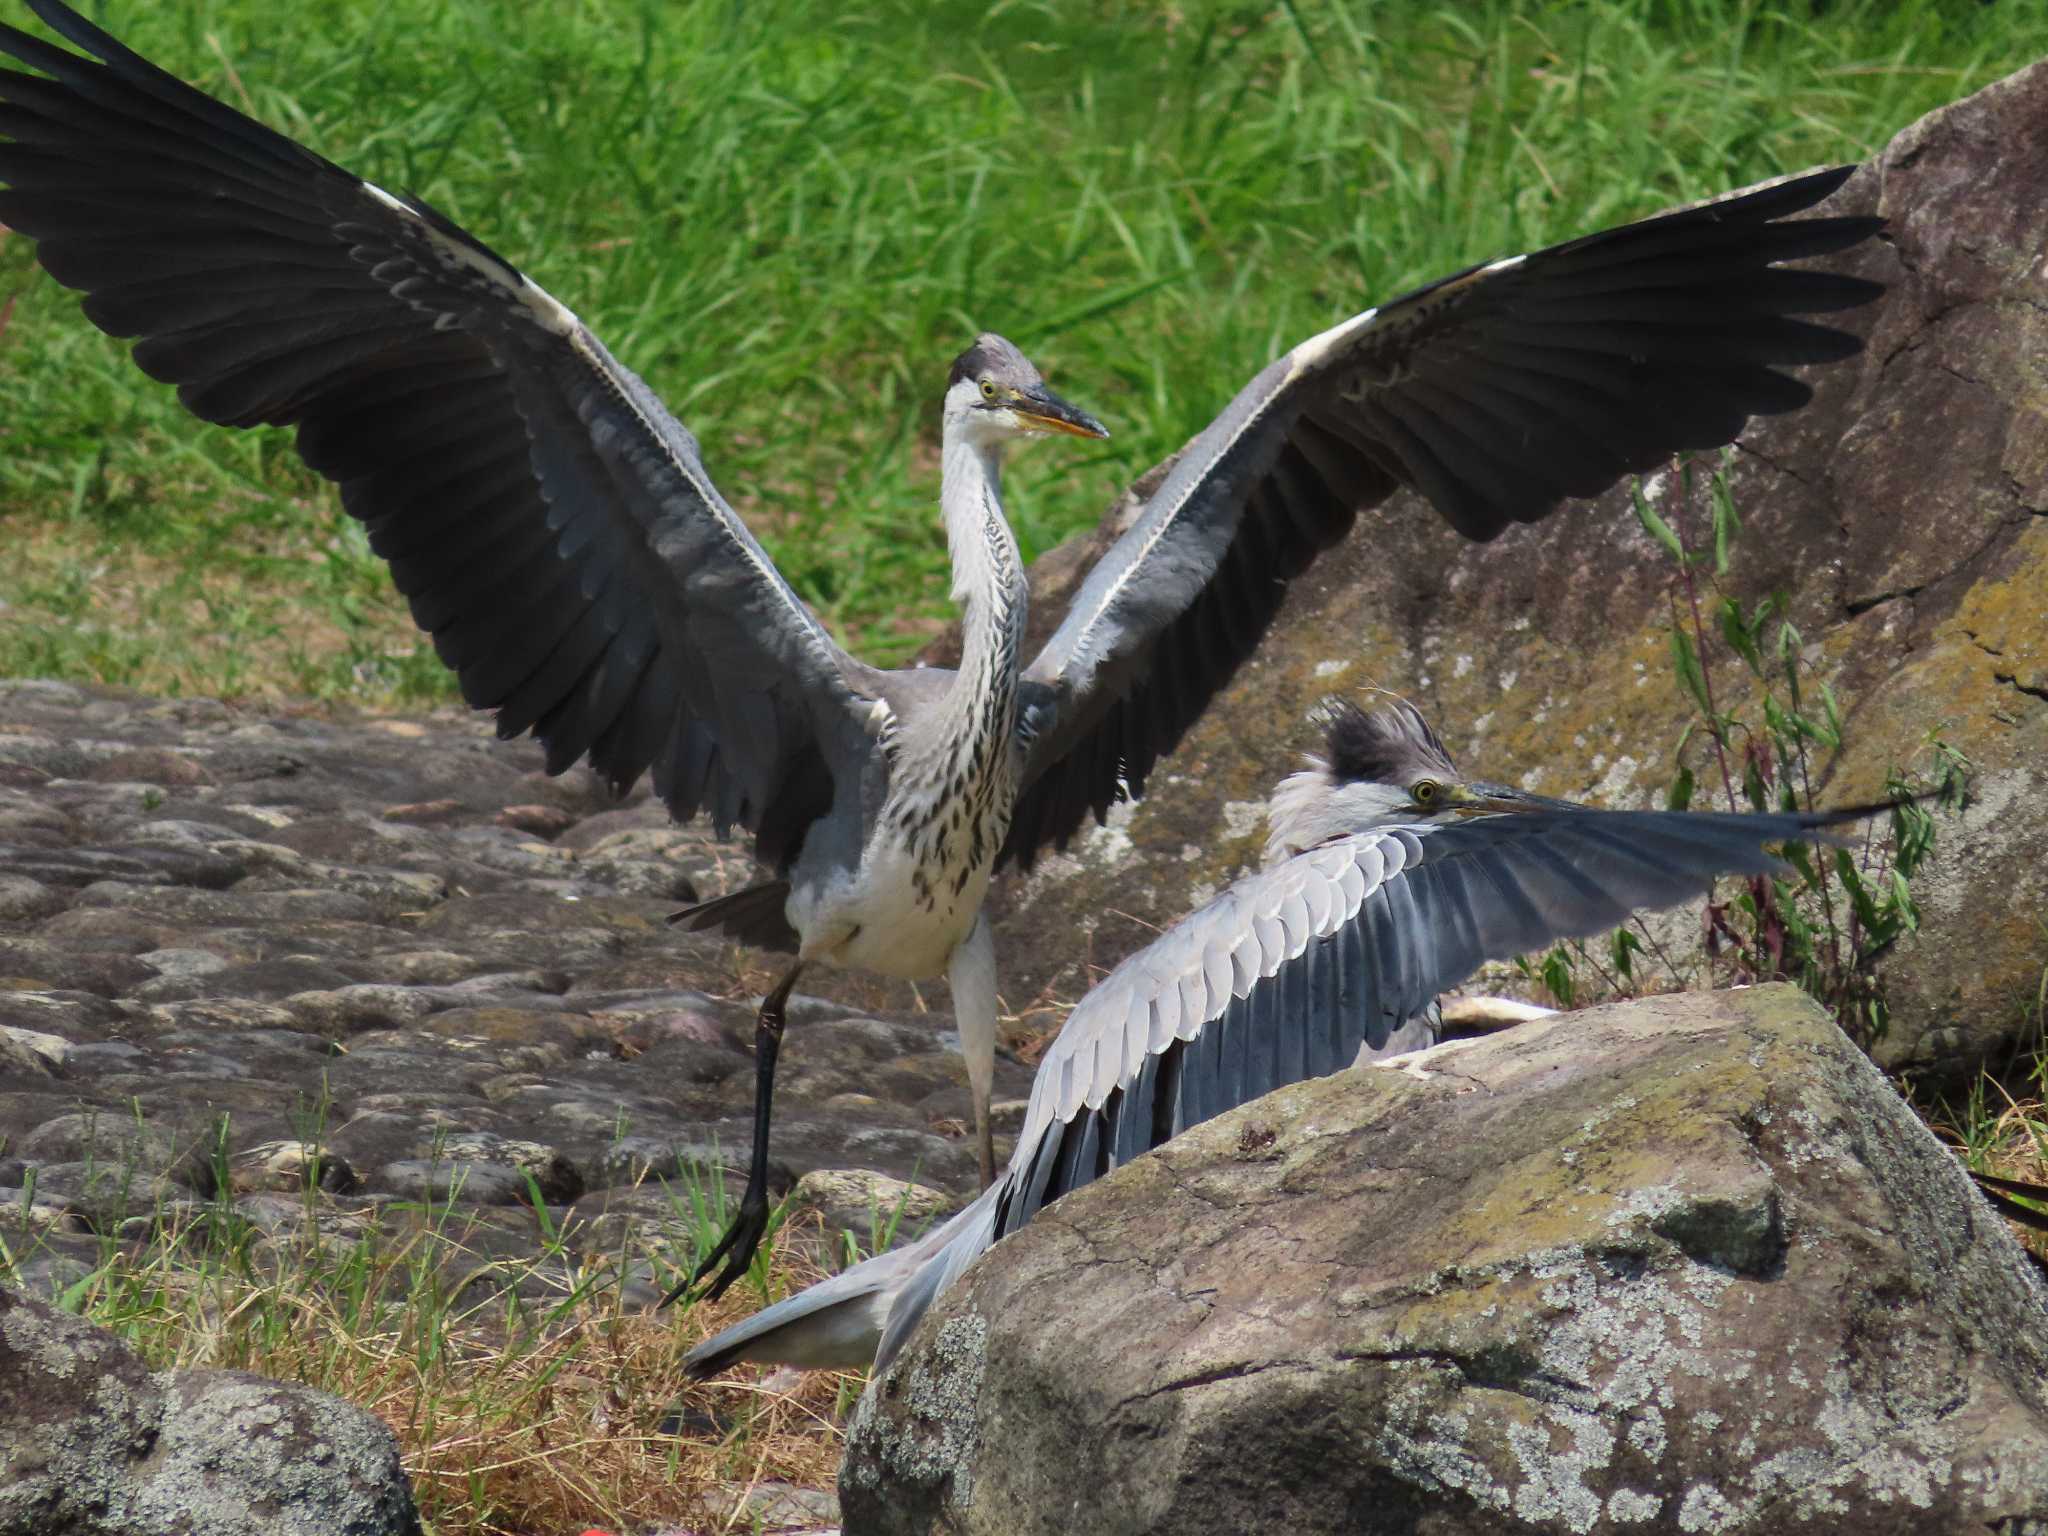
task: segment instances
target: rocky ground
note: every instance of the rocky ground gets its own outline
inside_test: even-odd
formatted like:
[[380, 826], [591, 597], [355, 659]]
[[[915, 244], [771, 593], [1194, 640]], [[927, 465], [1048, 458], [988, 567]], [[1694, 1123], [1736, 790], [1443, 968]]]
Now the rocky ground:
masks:
[[[530, 1192], [614, 1254], [623, 1239], [645, 1249], [633, 1283], [653, 1298], [691, 1172], [735, 1153], [743, 1170], [752, 1096], [752, 1003], [768, 976], [764, 960], [666, 925], [677, 904], [748, 877], [745, 857], [696, 828], [676, 829], [644, 790], [619, 803], [581, 772], [550, 780], [530, 743], [497, 743], [485, 722], [458, 712], [422, 719], [270, 717], [205, 700], [162, 701], [46, 682], [0, 683], [0, 1222], [19, 1279], [44, 1289], [82, 1275], [106, 1235], [194, 1201], [223, 1197], [264, 1230], [305, 1220], [309, 1161], [326, 1210], [357, 1223], [415, 1222], [423, 1203], [457, 1201], [475, 1263], [530, 1250], [538, 1239]], [[918, 1012], [907, 989], [884, 1015], [818, 996], [795, 999], [778, 1089], [774, 1181], [813, 1173], [846, 1224], [866, 1235], [868, 1169], [961, 1195], [974, 1184], [963, 1071], [949, 1041], [950, 1008]], [[998, 1100], [1026, 1091], [1029, 1068], [1002, 1063]]]

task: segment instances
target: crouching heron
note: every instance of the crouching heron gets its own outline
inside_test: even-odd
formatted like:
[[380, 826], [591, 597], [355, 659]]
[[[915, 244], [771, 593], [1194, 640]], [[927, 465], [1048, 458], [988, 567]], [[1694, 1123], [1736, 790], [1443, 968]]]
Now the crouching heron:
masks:
[[1279, 785], [1271, 801], [1267, 863], [1120, 964], [1076, 1006], [1038, 1068], [1020, 1137], [1003, 1179], [965, 1209], [915, 1242], [857, 1265], [698, 1345], [685, 1363], [700, 1378], [744, 1360], [839, 1368], [887, 1366], [934, 1299], [978, 1256], [1056, 1199], [1204, 1120], [1290, 1082], [1435, 1044], [1439, 1031], [1435, 998], [1482, 964], [1614, 927], [1636, 911], [1670, 906], [1702, 894], [1716, 876], [1780, 870], [1767, 845], [1812, 838], [1886, 807], [1761, 814], [1598, 810], [1461, 777], [1423, 716], [1403, 702], [1368, 713], [1341, 701], [1327, 706], [1325, 755]]
[[985, 334], [955, 360], [943, 397], [941, 500], [964, 632], [959, 670], [878, 671], [841, 650], [718, 492], [693, 437], [568, 308], [429, 204], [380, 189], [168, 75], [57, 0], [28, 0], [30, 10], [82, 53], [0, 26], [0, 49], [38, 73], [0, 72], [0, 220], [35, 241], [37, 260], [197, 416], [228, 426], [292, 425], [305, 463], [335, 483], [472, 706], [495, 710], [500, 735], [535, 734], [557, 773], [580, 759], [621, 792], [647, 772], [670, 813], [748, 829], [769, 881], [690, 910], [683, 923], [794, 956], [759, 1011], [753, 1157], [739, 1216], [694, 1279], [722, 1264], [713, 1295], [743, 1272], [767, 1219], [767, 1136], [784, 1004], [804, 967], [821, 962], [952, 984], [985, 1180], [995, 1173], [987, 1116], [996, 1034], [996, 968], [982, 897], [999, 863], [1025, 864], [1144, 782], [1259, 641], [1292, 578], [1396, 486], [1414, 487], [1464, 537], [1485, 540], [1684, 450], [1727, 443], [1750, 415], [1796, 409], [1810, 392], [1780, 369], [1853, 355], [1856, 338], [1801, 317], [1866, 303], [1877, 284], [1779, 262], [1846, 251], [1880, 227], [1869, 217], [1795, 217], [1843, 182], [1841, 168], [1472, 269], [1340, 322], [1266, 366], [1170, 466], [1035, 659], [1024, 660], [1026, 580], [999, 494], [1005, 448], [1030, 434], [1106, 435], [1005, 339]]

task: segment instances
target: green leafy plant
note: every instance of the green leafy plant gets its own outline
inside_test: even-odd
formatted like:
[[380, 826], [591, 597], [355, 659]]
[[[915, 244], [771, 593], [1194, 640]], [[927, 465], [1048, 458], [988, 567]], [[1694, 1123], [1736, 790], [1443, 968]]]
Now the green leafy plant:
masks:
[[[1844, 745], [1844, 713], [1830, 684], [1814, 677], [1809, 650], [1781, 593], [1749, 603], [1721, 589], [1743, 528], [1724, 468], [1701, 475], [1683, 460], [1664, 478], [1668, 493], [1661, 511], [1639, 481], [1631, 493], [1638, 521], [1674, 567], [1670, 667], [1695, 716], [1680, 734], [1665, 805], [1679, 811], [1709, 799], [1720, 809], [1787, 812], [1823, 808], [1817, 789]], [[1778, 978], [1795, 981], [1831, 1011], [1851, 1035], [1867, 1045], [1883, 1035], [1889, 1019], [1875, 962], [1920, 920], [1911, 884], [1934, 849], [1936, 821], [1928, 806], [1955, 810], [1966, 797], [1970, 764], [1936, 729], [1927, 734], [1920, 771], [1888, 773], [1884, 796], [1893, 806], [1847, 845], [1786, 844], [1780, 852], [1793, 873], [1730, 881], [1705, 909], [1705, 980], [1718, 986]], [[1641, 957], [1653, 954], [1668, 975], [1684, 973], [1641, 919], [1613, 934], [1601, 956], [1582, 941], [1559, 946], [1522, 968], [1568, 1007], [1588, 993], [1587, 972], [1609, 996], [1642, 990]], [[1703, 499], [1708, 526], [1696, 534], [1689, 525]]]
[[[1699, 786], [1684, 753], [1693, 739], [1706, 738], [1725, 808], [1775, 812], [1820, 809], [1815, 787], [1843, 745], [1843, 713], [1829, 683], [1812, 680], [1806, 645], [1782, 594], [1771, 594], [1750, 606], [1719, 590], [1742, 527], [1724, 469], [1705, 479], [1710, 532], [1703, 548], [1689, 548], [1679, 530], [1695, 499], [1693, 465], [1682, 462], [1667, 479], [1675, 524], [1659, 514], [1639, 484], [1632, 493], [1638, 519], [1674, 561], [1679, 577], [1671, 639], [1674, 672], [1697, 714], [1681, 736], [1668, 803], [1677, 810], [1690, 806]], [[1936, 826], [1926, 802], [1955, 810], [1967, 792], [1969, 763], [1935, 728], [1925, 738], [1926, 769], [1915, 778], [1895, 769], [1886, 776], [1890, 816], [1869, 822], [1857, 846], [1785, 845], [1781, 852], [1797, 878], [1763, 875], [1744, 880], [1732, 896], [1708, 904], [1707, 954], [1736, 981], [1783, 977], [1797, 982], [1832, 1012], [1851, 1035], [1867, 1045], [1882, 1036], [1889, 1020], [1874, 961], [1920, 922], [1911, 882], [1933, 850]], [[1742, 692], [1756, 701], [1752, 711], [1727, 702], [1734, 689], [1715, 690], [1716, 650], [1740, 664]]]

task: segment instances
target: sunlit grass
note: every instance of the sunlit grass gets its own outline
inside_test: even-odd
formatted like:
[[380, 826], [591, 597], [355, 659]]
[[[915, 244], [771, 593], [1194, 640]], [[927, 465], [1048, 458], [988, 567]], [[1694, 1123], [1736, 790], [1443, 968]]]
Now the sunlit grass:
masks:
[[[1009, 500], [1029, 554], [1092, 522], [1117, 488], [1185, 440], [1266, 358], [1338, 317], [1446, 270], [1819, 162], [1866, 156], [1915, 116], [2027, 61], [2038, 48], [2015, 7], [1864, 3], [1774, 6], [1606, 0], [1585, 4], [1294, 4], [1267, 11], [1138, 3], [870, 5], [597, 0], [542, 6], [495, 0], [317, 0], [280, 16], [254, 0], [110, 1], [93, 12], [148, 55], [385, 185], [422, 191], [576, 308], [700, 435], [712, 472], [807, 598], [871, 660], [901, 660], [946, 612], [933, 435], [946, 362], [978, 329], [1004, 330], [1117, 434], [1098, 449], [1043, 445], [1015, 467]], [[280, 433], [236, 434], [195, 424], [84, 321], [15, 237], [0, 244], [0, 517], [29, 559], [0, 572], [0, 671], [119, 680], [154, 690], [414, 696], [449, 686], [365, 546]]]
[[[829, 1486], [859, 1376], [744, 1372], [710, 1385], [689, 1382], [681, 1362], [695, 1342], [818, 1277], [816, 1221], [803, 1222], [758, 1258], [752, 1276], [720, 1302], [654, 1312], [647, 1303], [715, 1243], [727, 1213], [715, 1197], [707, 1207], [689, 1188], [676, 1191], [663, 1219], [623, 1226], [599, 1248], [591, 1228], [565, 1222], [536, 1200], [522, 1257], [502, 1258], [503, 1238], [478, 1245], [477, 1211], [453, 1205], [394, 1204], [372, 1218], [307, 1192], [297, 1222], [255, 1224], [229, 1199], [107, 1222], [96, 1265], [54, 1294], [58, 1303], [127, 1337], [155, 1367], [240, 1368], [334, 1393], [377, 1414], [394, 1430], [430, 1536], [529, 1536], [541, 1532], [713, 1525], [763, 1481]], [[0, 1201], [0, 1283], [37, 1257], [48, 1232], [23, 1218], [34, 1206], [33, 1190]], [[877, 1240], [894, 1225], [878, 1217]]]

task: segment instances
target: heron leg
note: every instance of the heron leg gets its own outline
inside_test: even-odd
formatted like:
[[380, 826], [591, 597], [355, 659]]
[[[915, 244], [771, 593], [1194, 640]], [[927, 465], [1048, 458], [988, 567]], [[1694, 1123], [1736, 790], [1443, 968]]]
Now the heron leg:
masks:
[[996, 989], [992, 934], [985, 911], [949, 959], [949, 979], [954, 999], [956, 1018], [969, 1079], [981, 1184], [984, 1190], [993, 1183], [996, 1174], [990, 1113], [999, 1004]]
[[715, 1247], [687, 1278], [662, 1299], [665, 1306], [696, 1284], [723, 1260], [723, 1267], [698, 1299], [716, 1300], [747, 1271], [765, 1233], [770, 1213], [767, 1188], [768, 1148], [775, 1069], [785, 1023], [784, 1012], [788, 998], [805, 965], [799, 960], [790, 968], [764, 1000], [756, 1020], [756, 1085], [752, 1155], [746, 1188], [737, 1214]]

